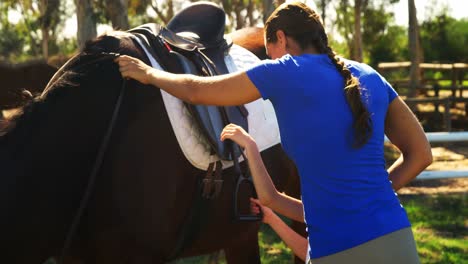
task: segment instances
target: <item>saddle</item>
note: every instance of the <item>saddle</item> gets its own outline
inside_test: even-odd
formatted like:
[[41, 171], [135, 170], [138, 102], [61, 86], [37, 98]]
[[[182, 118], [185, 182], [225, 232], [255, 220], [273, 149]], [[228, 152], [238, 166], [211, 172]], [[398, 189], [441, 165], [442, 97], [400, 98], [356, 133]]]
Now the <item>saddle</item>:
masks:
[[[139, 39], [139, 43], [143, 43], [151, 54], [166, 71], [174, 73], [187, 73], [204, 76], [210, 76], [230, 73], [229, 72], [224, 60], [233, 42], [224, 38], [225, 22], [225, 12], [216, 5], [205, 2], [200, 2], [192, 5], [178, 13], [165, 27], [152, 23], [142, 25], [129, 31], [134, 37]], [[234, 199], [236, 218], [240, 220], [258, 220], [258, 217], [242, 216], [237, 212], [237, 195], [240, 184], [244, 181], [248, 181], [253, 185], [251, 179], [242, 173], [238, 162], [239, 157], [243, 154], [239, 146], [230, 140], [220, 141], [220, 135], [224, 127], [230, 123], [235, 123], [248, 131], [247, 110], [243, 105], [237, 106], [224, 107], [205, 105], [193, 105], [185, 103], [187, 108], [193, 117], [211, 147], [213, 155], [217, 155], [222, 160], [229, 160], [234, 162], [234, 167], [239, 177]], [[210, 162], [205, 178], [203, 180], [203, 197], [213, 199], [220, 194], [223, 181], [221, 177], [222, 167], [221, 160]]]

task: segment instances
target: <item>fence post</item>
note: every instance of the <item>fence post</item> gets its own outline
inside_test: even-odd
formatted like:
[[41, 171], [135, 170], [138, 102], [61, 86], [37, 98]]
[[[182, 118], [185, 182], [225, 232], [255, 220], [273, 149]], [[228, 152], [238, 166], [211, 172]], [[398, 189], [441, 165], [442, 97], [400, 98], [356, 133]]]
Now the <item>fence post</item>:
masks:
[[450, 99], [448, 98], [444, 98], [444, 122], [446, 130], [449, 132], [451, 131], [451, 123], [450, 106]]

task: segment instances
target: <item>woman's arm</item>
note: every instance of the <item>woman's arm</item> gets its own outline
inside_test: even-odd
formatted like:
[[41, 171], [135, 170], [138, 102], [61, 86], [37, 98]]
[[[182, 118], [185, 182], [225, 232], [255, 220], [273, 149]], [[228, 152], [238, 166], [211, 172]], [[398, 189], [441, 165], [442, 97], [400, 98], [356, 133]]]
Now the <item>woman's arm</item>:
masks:
[[388, 110], [385, 123], [385, 133], [390, 140], [401, 152], [401, 156], [392, 164], [388, 170], [389, 174], [389, 178], [392, 182], [394, 190], [398, 190], [407, 184], [432, 163], [432, 157], [431, 148], [423, 129], [414, 115], [401, 98], [397, 97], [390, 103]]
[[226, 106], [233, 105], [241, 105], [255, 100], [261, 97], [259, 92], [255, 86], [250, 80], [245, 72], [240, 72], [210, 77], [202, 77], [189, 74], [174, 74], [152, 68], [139, 60], [130, 56], [122, 55], [115, 60], [119, 65], [120, 72], [124, 78], [131, 78], [145, 84], [149, 84], [164, 90], [169, 93], [183, 100], [193, 104], [220, 105]]
[[269, 174], [265, 167], [255, 141], [242, 127], [232, 124], [230, 124], [224, 128], [221, 134], [221, 140], [230, 139], [234, 141], [246, 150], [245, 151], [255, 187], [259, 198], [262, 204], [271, 208], [275, 211], [289, 218], [300, 222], [304, 222], [303, 205], [301, 201], [287, 195], [278, 192], [273, 183]]

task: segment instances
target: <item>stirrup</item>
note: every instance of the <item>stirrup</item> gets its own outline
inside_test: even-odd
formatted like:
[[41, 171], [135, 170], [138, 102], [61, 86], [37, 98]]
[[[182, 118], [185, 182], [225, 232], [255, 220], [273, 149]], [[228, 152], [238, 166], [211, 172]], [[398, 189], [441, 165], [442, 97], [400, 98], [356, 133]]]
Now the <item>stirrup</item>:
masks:
[[[236, 185], [236, 186], [233, 199], [234, 207], [234, 216], [235, 220], [240, 221], [260, 221], [263, 219], [263, 215], [261, 211], [259, 214], [242, 214], [239, 212], [238, 201], [238, 194], [240, 189], [240, 185], [244, 182], [247, 182], [251, 187], [253, 191], [253, 194], [254, 198], [258, 198], [256, 193], [254, 184], [250, 175], [247, 177], [241, 172], [239, 163], [237, 158], [233, 158], [234, 164], [234, 169], [236, 170], [236, 174], [239, 175]], [[242, 151], [241, 150], [242, 156], [244, 156], [244, 160], [247, 161]]]

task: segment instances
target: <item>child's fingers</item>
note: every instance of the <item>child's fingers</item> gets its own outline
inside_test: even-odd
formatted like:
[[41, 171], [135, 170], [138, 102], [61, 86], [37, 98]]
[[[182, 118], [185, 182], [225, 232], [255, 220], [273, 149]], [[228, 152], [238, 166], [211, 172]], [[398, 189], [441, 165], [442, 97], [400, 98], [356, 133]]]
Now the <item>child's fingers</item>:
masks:
[[250, 209], [252, 210], [250, 210], [252, 214], [259, 214], [261, 211], [259, 207], [257, 206], [259, 205], [252, 205]]
[[258, 205], [258, 206], [262, 206], [261, 202], [257, 199], [256, 198], [252, 198], [251, 196], [250, 201], [252, 202]]

